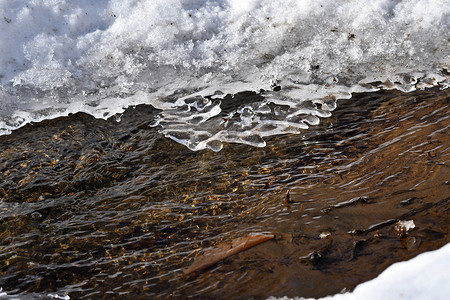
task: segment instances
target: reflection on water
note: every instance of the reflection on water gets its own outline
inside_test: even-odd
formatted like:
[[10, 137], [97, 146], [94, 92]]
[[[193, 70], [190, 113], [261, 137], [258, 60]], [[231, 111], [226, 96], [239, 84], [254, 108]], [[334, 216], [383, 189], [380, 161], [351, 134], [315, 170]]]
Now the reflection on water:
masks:
[[[152, 297], [262, 298], [272, 295], [322, 296], [352, 288], [359, 283], [374, 277], [391, 264], [448, 243], [449, 179], [450, 144], [448, 134], [450, 123], [449, 92], [433, 90], [404, 94], [394, 91], [357, 95], [352, 99], [342, 101], [332, 117], [299, 135], [280, 136], [270, 139], [264, 149], [230, 143], [219, 153], [208, 151], [194, 152], [160, 135], [156, 129], [148, 126], [157, 112], [147, 105], [126, 111], [120, 122], [97, 120], [83, 113], [27, 126], [10, 135], [0, 137], [0, 285], [8, 294], [43, 295], [55, 293], [73, 298]], [[203, 249], [249, 232], [275, 232], [275, 239], [227, 259], [197, 276], [185, 277], [181, 273]], [[401, 239], [393, 228], [397, 219], [414, 220], [417, 227]], [[290, 203], [286, 203], [286, 195], [289, 190]]]

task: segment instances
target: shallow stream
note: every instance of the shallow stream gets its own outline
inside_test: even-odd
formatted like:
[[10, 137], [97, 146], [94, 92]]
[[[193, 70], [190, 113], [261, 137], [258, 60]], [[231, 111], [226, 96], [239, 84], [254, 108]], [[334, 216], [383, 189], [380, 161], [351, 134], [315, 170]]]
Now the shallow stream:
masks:
[[[356, 285], [375, 277], [391, 264], [440, 247], [449, 242], [450, 122], [450, 91], [436, 89], [406, 93], [391, 91], [354, 95], [352, 99], [340, 100], [334, 115], [298, 135], [282, 135], [268, 139], [266, 147], [260, 148], [239, 144], [225, 144], [220, 152], [205, 150], [195, 152], [161, 135], [156, 127], [150, 127], [157, 109], [143, 105], [127, 109], [120, 119], [99, 120], [83, 113], [27, 125], [0, 139], [0, 286], [6, 293], [24, 298], [68, 297], [72, 299], [95, 298], [168, 298], [263, 299], [269, 296], [289, 296], [318, 297], [353, 289]], [[199, 274], [184, 277], [182, 272], [202, 250], [253, 232], [273, 232], [274, 239], [226, 259]], [[243, 93], [228, 99], [230, 106], [254, 102], [258, 94]], [[397, 220], [413, 220], [416, 227], [402, 236], [394, 229]]]

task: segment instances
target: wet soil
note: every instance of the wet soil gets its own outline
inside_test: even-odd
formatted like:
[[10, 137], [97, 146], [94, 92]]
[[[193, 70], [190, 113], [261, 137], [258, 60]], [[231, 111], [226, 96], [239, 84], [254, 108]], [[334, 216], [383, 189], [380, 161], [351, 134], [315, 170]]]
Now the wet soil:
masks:
[[[148, 127], [157, 111], [148, 105], [127, 109], [121, 119], [99, 120], [82, 113], [26, 126], [0, 139], [0, 287], [9, 294], [18, 295], [22, 298], [45, 297], [51, 292], [76, 298], [147, 298], [262, 299], [272, 296], [320, 297], [352, 289], [358, 284], [373, 278], [393, 263], [411, 258], [423, 252], [436, 249], [449, 242], [449, 231], [450, 91], [434, 89], [406, 94], [394, 91], [355, 95], [352, 99], [340, 101], [334, 115], [299, 135], [288, 135], [271, 138], [264, 149], [230, 143], [220, 152], [204, 151], [194, 152], [160, 135], [157, 128]], [[186, 276], [182, 273], [204, 249], [253, 232], [273, 232], [276, 238], [225, 259], [195, 276]], [[413, 220], [416, 227], [403, 235], [394, 229], [398, 220]], [[259, 95], [244, 92], [227, 105], [256, 101]]]

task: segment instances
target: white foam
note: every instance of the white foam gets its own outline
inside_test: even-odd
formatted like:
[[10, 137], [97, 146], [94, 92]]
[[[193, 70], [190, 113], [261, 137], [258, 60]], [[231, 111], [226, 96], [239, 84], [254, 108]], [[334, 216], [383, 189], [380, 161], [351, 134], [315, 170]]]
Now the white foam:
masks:
[[[4, 134], [29, 122], [62, 115], [77, 111], [85, 111], [97, 117], [105, 118], [138, 102], [171, 109], [165, 114], [170, 117], [175, 108], [176, 100], [197, 95], [232, 94], [244, 91], [270, 90], [273, 85], [281, 85], [281, 92], [270, 92], [267, 101], [282, 101], [294, 109], [304, 100], [322, 99], [324, 95], [339, 98], [355, 91], [371, 91], [380, 88], [395, 88], [407, 91], [439, 84], [445, 87], [449, 84], [448, 76], [439, 72], [444, 68], [449, 68], [449, 49], [448, 44], [450, 0], [399, 1], [375, 0], [371, 2], [315, 0], [305, 1], [283, 0], [278, 1], [258, 0], [245, 1], [229, 0], [204, 1], [192, 0], [104, 0], [100, 1], [40, 0], [0, 1], [0, 134]], [[214, 119], [208, 139], [220, 132], [220, 117], [211, 113], [208, 120]], [[232, 139], [235, 134], [220, 134], [223, 141]], [[186, 129], [196, 135], [196, 129], [185, 122]], [[170, 126], [162, 126], [163, 133], [171, 135]], [[367, 85], [375, 81], [382, 81], [382, 85]], [[113, 104], [118, 99], [122, 99], [119, 106]], [[321, 86], [318, 92], [311, 87]]]

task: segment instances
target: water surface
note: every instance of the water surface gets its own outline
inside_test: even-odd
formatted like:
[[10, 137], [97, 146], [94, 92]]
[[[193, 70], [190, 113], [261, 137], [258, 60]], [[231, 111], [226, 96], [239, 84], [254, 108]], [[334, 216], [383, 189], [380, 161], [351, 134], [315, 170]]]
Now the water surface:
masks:
[[[341, 100], [334, 115], [300, 134], [271, 137], [263, 149], [240, 144], [228, 144], [218, 153], [207, 150], [194, 152], [160, 134], [157, 127], [149, 127], [158, 111], [150, 106], [141, 105], [127, 109], [118, 122], [115, 117], [102, 121], [83, 113], [27, 125], [0, 139], [0, 287], [9, 294], [19, 294], [21, 298], [46, 297], [51, 293], [76, 299], [133, 297], [152, 298], [265, 298], [272, 295], [318, 297], [354, 288], [357, 284], [375, 277], [392, 263], [410, 258], [422, 252], [438, 248], [449, 242], [449, 170], [450, 148], [448, 133], [450, 124], [449, 91], [437, 89], [407, 93], [391, 91], [354, 95], [353, 99]], [[274, 232], [276, 238], [225, 260], [196, 276], [184, 277], [181, 273], [203, 249], [252, 232]], [[416, 227], [404, 237], [399, 237], [393, 226], [399, 220], [414, 220]], [[239, 105], [259, 101], [256, 93], [240, 93], [235, 102], [228, 100], [231, 109], [237, 109]], [[326, 239], [318, 237], [323, 232], [331, 233]], [[288, 191], [291, 203], [285, 203]]]

